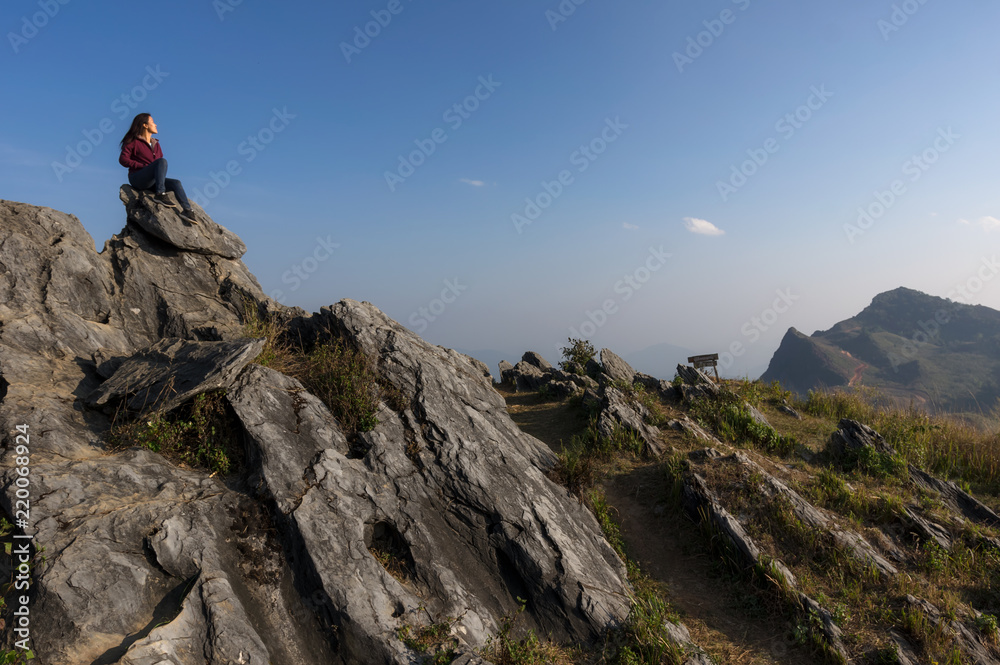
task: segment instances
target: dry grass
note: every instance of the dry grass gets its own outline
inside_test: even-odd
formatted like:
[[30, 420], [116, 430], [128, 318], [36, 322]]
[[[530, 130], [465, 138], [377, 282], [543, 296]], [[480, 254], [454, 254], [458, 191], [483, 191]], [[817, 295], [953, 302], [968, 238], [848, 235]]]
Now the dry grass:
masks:
[[915, 407], [900, 408], [874, 390], [863, 390], [856, 392], [812, 392], [802, 406], [807, 413], [837, 421], [841, 418], [849, 418], [865, 423], [877, 431], [908, 461], [932, 473], [977, 485], [980, 490], [995, 493], [1000, 489], [1000, 422], [993, 418], [989, 430], [971, 424], [966, 420], [948, 416], [930, 415]]
[[254, 362], [263, 365], [299, 380], [308, 391], [324, 402], [341, 424], [349, 440], [353, 440], [358, 433], [370, 431], [378, 424], [377, 413], [382, 401], [398, 411], [404, 409], [406, 400], [399, 391], [380, 378], [376, 359], [354, 349], [330, 334], [328, 341], [318, 343], [308, 350], [291, 340], [276, 314], [262, 316], [255, 305], [248, 304], [246, 308], [245, 336], [266, 339], [264, 347]]

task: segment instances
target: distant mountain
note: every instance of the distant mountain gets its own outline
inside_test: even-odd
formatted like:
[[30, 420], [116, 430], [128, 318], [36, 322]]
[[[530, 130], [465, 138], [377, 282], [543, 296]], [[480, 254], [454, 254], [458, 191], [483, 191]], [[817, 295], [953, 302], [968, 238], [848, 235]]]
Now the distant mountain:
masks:
[[807, 336], [793, 328], [789, 329], [761, 379], [765, 381], [778, 380], [787, 388], [800, 394], [819, 388], [870, 386], [878, 388], [891, 397], [935, 411], [969, 412], [989, 411], [1000, 396], [1000, 312], [983, 306], [965, 305], [910, 289], [899, 288], [876, 296], [868, 307], [854, 317], [836, 324], [830, 329]]

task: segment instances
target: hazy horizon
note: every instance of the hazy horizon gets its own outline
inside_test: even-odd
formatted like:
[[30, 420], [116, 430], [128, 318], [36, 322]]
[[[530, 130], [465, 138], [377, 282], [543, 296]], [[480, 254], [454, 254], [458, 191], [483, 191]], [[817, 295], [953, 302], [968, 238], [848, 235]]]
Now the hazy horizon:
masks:
[[312, 311], [345, 297], [370, 301], [431, 342], [472, 352], [493, 349], [516, 356], [533, 349], [554, 363], [567, 337], [582, 337], [627, 357], [662, 343], [701, 353], [741, 351], [723, 371], [732, 377], [761, 373], [789, 326], [809, 335], [859, 313], [879, 293], [902, 287], [1000, 310], [991, 246], [1000, 228], [1000, 195], [994, 181], [1000, 144], [994, 111], [1000, 96], [991, 76], [1000, 48], [992, 34], [1000, 6], [979, 0], [946, 4], [911, 0], [809, 5], [738, 0], [678, 5], [572, 0], [491, 4], [378, 0], [356, 7], [314, 2], [260, 5], [234, 0], [183, 0], [170, 6], [114, 1], [96, 7], [67, 0], [17, 0], [0, 12], [9, 130], [0, 140], [0, 198], [52, 207], [78, 216], [99, 247], [125, 224], [118, 191], [127, 174], [117, 163], [119, 142], [135, 112], [152, 112], [171, 172], [214, 219], [242, 237], [249, 248], [244, 260], [268, 295]]

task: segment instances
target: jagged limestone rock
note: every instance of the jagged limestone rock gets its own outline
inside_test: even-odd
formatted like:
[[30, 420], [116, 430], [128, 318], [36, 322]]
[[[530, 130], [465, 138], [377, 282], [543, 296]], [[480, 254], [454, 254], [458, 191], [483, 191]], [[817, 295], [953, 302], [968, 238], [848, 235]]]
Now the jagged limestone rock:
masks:
[[260, 353], [265, 343], [265, 339], [248, 339], [229, 342], [193, 342], [175, 338], [165, 338], [121, 362], [113, 373], [87, 400], [92, 406], [102, 407], [109, 405], [116, 406], [123, 401], [126, 409], [134, 413], [149, 411], [168, 412], [200, 393], [227, 388], [238, 373]]
[[[398, 583], [366, 549], [369, 538], [392, 537], [388, 512], [359, 526], [358, 515], [347, 515], [337, 531], [336, 505], [356, 505], [368, 517], [397, 504], [413, 525], [402, 533], [446, 561], [476, 561], [464, 570], [422, 559], [417, 573], [434, 582], [410, 593], [425, 607], [471, 608], [463, 622], [465, 642], [476, 647], [520, 596], [531, 598], [531, 624], [542, 633], [583, 640], [624, 619], [628, 611], [624, 566], [605, 541], [593, 516], [543, 474], [555, 461], [550, 450], [514, 426], [483, 365], [461, 354], [426, 344], [368, 304], [344, 303], [314, 317], [270, 302], [238, 256], [243, 251], [224, 239], [210, 252], [153, 237], [133, 220], [98, 253], [77, 218], [53, 210], [0, 200], [0, 420], [6, 432], [25, 424], [31, 439], [32, 523], [35, 544], [46, 548], [46, 563], [37, 565], [32, 604], [32, 643], [40, 662], [81, 665], [103, 662], [201, 664], [208, 663], [383, 663], [385, 654], [410, 663], [395, 632], [403, 620], [434, 619], [427, 611], [392, 616], [400, 607], [372, 608], [351, 600], [353, 585], [364, 586], [363, 598]], [[192, 342], [229, 342], [243, 337], [242, 311], [248, 306], [280, 317], [315, 337], [330, 323], [379, 361], [383, 379], [398, 386], [410, 406], [401, 414], [383, 408], [382, 425], [359, 438], [370, 454], [358, 460], [326, 407], [291, 384], [291, 393], [260, 385], [256, 396], [274, 403], [243, 403], [242, 419], [257, 441], [241, 481], [257, 489], [253, 498], [202, 471], [181, 468], [148, 451], [135, 449], [108, 454], [104, 441], [112, 419], [84, 401], [119, 371], [129, 374], [129, 359], [167, 337]], [[11, 515], [14, 508], [12, 449], [3, 449], [1, 505]], [[232, 345], [226, 386], [256, 349], [253, 342]], [[174, 357], [177, 374], [210, 375], [194, 358]], [[368, 562], [353, 568], [361, 582], [344, 579], [345, 562]], [[171, 213], [156, 218], [166, 227], [184, 222]], [[264, 371], [251, 364], [236, 379]], [[336, 543], [346, 559], [329, 556]]]
[[553, 366], [540, 355], [537, 352], [529, 351], [522, 355], [522, 361], [530, 364], [543, 371], [553, 369]]
[[513, 385], [515, 384], [516, 380], [512, 373], [514, 366], [506, 360], [501, 360], [498, 365], [501, 378], [501, 381], [508, 384]]
[[[404, 616], [417, 623], [432, 623], [442, 616], [457, 616], [464, 645], [478, 647], [497, 626], [498, 616], [515, 608], [516, 595], [529, 600], [526, 618], [539, 631], [559, 639], [588, 639], [627, 614], [627, 603], [609, 589], [622, 594], [627, 587], [621, 562], [604, 542], [595, 519], [562, 489], [555, 486], [544, 476], [555, 460], [547, 447], [519, 430], [507, 416], [503, 398], [479, 379], [477, 366], [461, 354], [447, 355], [389, 319], [370, 304], [345, 300], [317, 315], [316, 326], [333, 331], [365, 353], [377, 358], [382, 378], [406, 396], [407, 409], [396, 413], [383, 404], [375, 430], [359, 435], [363, 457], [352, 456], [344, 438], [319, 417], [320, 407], [299, 408], [295, 422], [276, 429], [273, 423], [287, 417], [302, 389], [293, 381], [261, 367], [248, 367], [229, 396], [260, 455], [260, 490], [283, 511], [287, 533], [300, 544], [329, 603], [345, 655], [363, 662], [409, 663], [406, 648], [393, 638]], [[405, 563], [403, 581], [390, 576], [371, 553], [375, 531], [382, 530]]]
[[857, 421], [844, 418], [839, 421], [838, 430], [831, 434], [829, 445], [831, 450], [836, 454], [841, 455], [847, 452], [856, 452], [864, 448], [869, 448], [879, 453], [893, 456], [897, 453], [884, 439], [881, 435], [868, 426]]
[[718, 394], [719, 390], [719, 386], [700, 370], [690, 366], [678, 363], [676, 371], [681, 378], [684, 385], [698, 388], [704, 393], [714, 396]]
[[631, 386], [635, 380], [636, 372], [626, 361], [609, 349], [604, 348], [600, 352], [600, 359], [603, 370], [614, 382], [619, 382], [627, 386]]
[[[827, 644], [847, 662], [848, 656], [842, 633], [833, 620], [832, 614], [813, 599], [798, 590], [798, 580], [781, 560], [764, 555], [756, 542], [749, 534], [741, 522], [728, 511], [703, 476], [690, 469], [686, 475], [682, 491], [682, 503], [689, 516], [695, 521], [707, 520], [717, 531], [729, 541], [746, 567], [764, 569], [769, 578], [786, 590], [795, 591], [800, 610], [807, 615], [815, 615], [819, 620]], [[764, 471], [741, 452], [728, 457], [720, 457], [718, 451], [707, 448], [702, 456], [688, 458], [704, 464], [714, 464], [732, 461], [743, 464], [756, 472]], [[791, 490], [772, 478], [777, 485], [771, 486], [780, 492], [778, 485], [788, 491], [781, 493], [787, 498], [791, 497]], [[823, 516], [812, 506], [808, 514], [811, 519], [821, 520]]]
[[911, 610], [917, 610], [923, 613], [931, 624], [947, 636], [953, 639], [955, 644], [960, 647], [962, 652], [971, 656], [973, 662], [977, 665], [999, 665], [1000, 661], [994, 654], [993, 650], [983, 642], [977, 631], [973, 631], [958, 617], [951, 619], [945, 615], [935, 606], [926, 600], [908, 594], [905, 599]]
[[896, 575], [899, 571], [884, 557], [861, 535], [849, 529], [841, 528], [822, 511], [811, 504], [799, 494], [769, 473], [742, 451], [738, 451], [730, 458], [763, 480], [766, 493], [772, 496], [778, 496], [789, 504], [797, 518], [807, 525], [826, 532], [833, 543], [864, 566], [871, 566], [882, 576], [888, 578]]
[[995, 512], [963, 490], [954, 481], [943, 481], [925, 472], [911, 464], [907, 469], [912, 482], [925, 489], [938, 494], [943, 502], [953, 510], [963, 515], [966, 519], [993, 527], [1000, 527], [1000, 517]]
[[240, 259], [246, 252], [246, 246], [238, 236], [211, 220], [197, 204], [192, 202], [192, 207], [196, 214], [197, 224], [192, 224], [181, 217], [179, 208], [172, 208], [157, 202], [149, 192], [135, 190], [130, 185], [122, 185], [120, 189], [120, 199], [126, 207], [128, 221], [149, 235], [177, 249], [202, 254], [211, 254], [230, 259]]
[[611, 385], [603, 388], [603, 397], [601, 403], [601, 410], [598, 416], [598, 430], [602, 437], [612, 439], [619, 428], [640, 438], [644, 445], [644, 453], [653, 456], [660, 456], [666, 449], [659, 430], [646, 422], [652, 416], [646, 407], [637, 401], [628, 399], [621, 391]]
[[669, 421], [666, 425], [674, 430], [679, 431], [706, 442], [708, 444], [721, 446], [722, 444], [717, 437], [707, 432], [699, 425], [688, 416], [684, 414], [683, 418]]

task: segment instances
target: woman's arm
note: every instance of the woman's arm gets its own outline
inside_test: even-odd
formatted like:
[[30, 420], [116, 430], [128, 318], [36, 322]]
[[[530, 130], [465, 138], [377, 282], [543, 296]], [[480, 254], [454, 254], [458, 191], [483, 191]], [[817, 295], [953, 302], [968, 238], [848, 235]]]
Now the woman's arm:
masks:
[[125, 146], [122, 150], [119, 160], [120, 164], [131, 171], [143, 168], [146, 165], [136, 160], [135, 152], [136, 142], [134, 141]]

